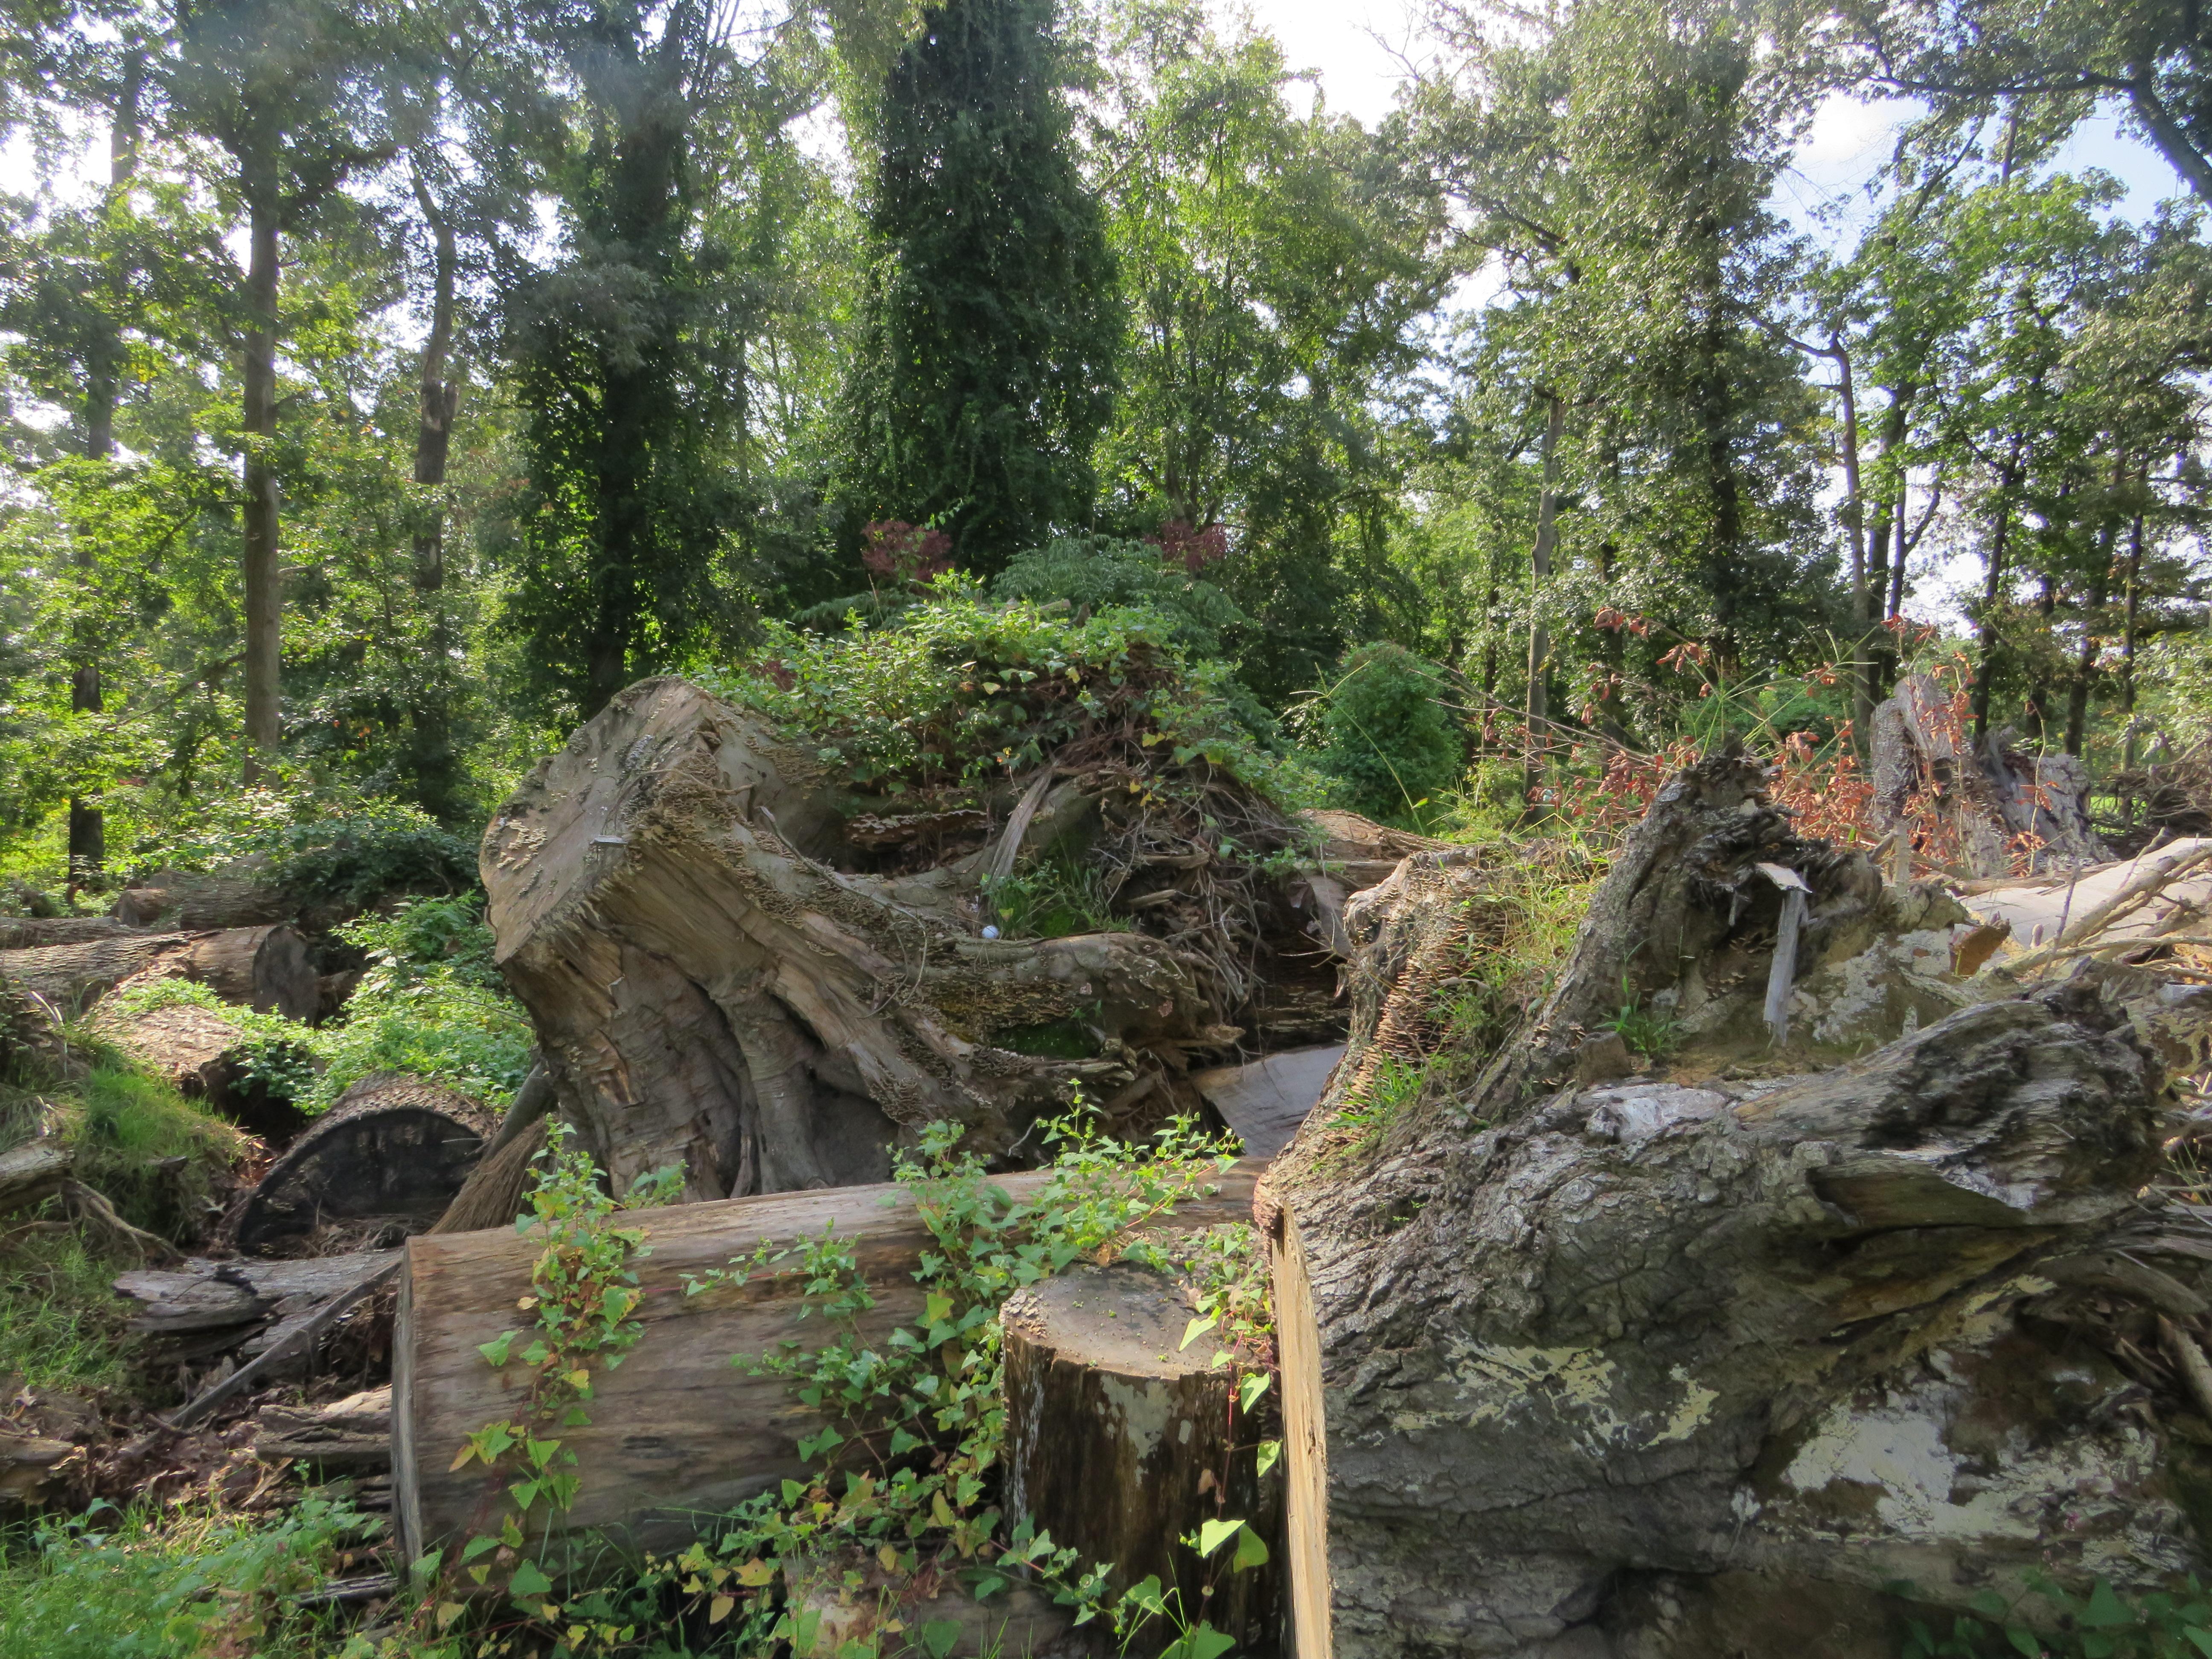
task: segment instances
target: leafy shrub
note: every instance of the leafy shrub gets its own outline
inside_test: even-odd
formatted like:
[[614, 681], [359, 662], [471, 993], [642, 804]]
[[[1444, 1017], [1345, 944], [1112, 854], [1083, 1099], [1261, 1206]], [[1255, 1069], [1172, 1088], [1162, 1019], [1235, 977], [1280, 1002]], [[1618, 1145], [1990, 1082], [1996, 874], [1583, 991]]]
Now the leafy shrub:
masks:
[[1172, 643], [1176, 623], [1156, 611], [1109, 605], [1086, 617], [1023, 603], [987, 604], [972, 580], [955, 574], [939, 580], [931, 597], [878, 630], [824, 638], [769, 623], [764, 646], [735, 672], [698, 677], [710, 690], [767, 714], [787, 740], [803, 745], [859, 789], [896, 796], [913, 787], [976, 784], [993, 775], [1024, 772], [1050, 757], [1066, 763], [1121, 761], [1156, 772], [1209, 765], [1288, 804], [1301, 804], [1316, 793], [1310, 774], [1271, 751], [1272, 722], [1259, 734], [1240, 713], [1244, 699], [1224, 664], [1187, 661]]
[[1111, 899], [1103, 872], [1096, 866], [1057, 849], [1042, 860], [987, 885], [987, 897], [1007, 937], [1051, 939], [1131, 928], [1127, 920], [1112, 915]]
[[506, 988], [493, 963], [494, 940], [483, 918], [482, 900], [464, 896], [412, 900], [388, 917], [364, 917], [339, 930], [341, 937], [369, 952], [370, 964], [338, 1024], [315, 1035], [325, 1067], [307, 1103], [315, 1109], [325, 1108], [362, 1078], [379, 1070], [404, 1071], [437, 1080], [487, 1103], [501, 1103], [512, 1096], [527, 1073], [534, 1037], [526, 1012]]
[[1169, 621], [1165, 641], [1193, 659], [1221, 657], [1237, 632], [1256, 625], [1222, 590], [1166, 562], [1160, 547], [1092, 535], [1062, 538], [1016, 556], [990, 583], [991, 595], [1003, 600], [1024, 600], [1037, 604], [1065, 599], [1079, 610], [1096, 611], [1110, 606], [1149, 609]]
[[410, 805], [371, 798], [334, 804], [265, 791], [247, 791], [213, 811], [199, 833], [173, 841], [149, 842], [138, 848], [134, 860], [141, 869], [164, 866], [183, 870], [211, 870], [250, 855], [265, 859], [269, 877], [296, 898], [356, 910], [391, 890], [463, 893], [477, 886], [476, 847]]
[[534, 1037], [526, 1012], [504, 988], [492, 963], [493, 944], [477, 898], [463, 897], [411, 901], [389, 917], [366, 917], [339, 930], [342, 937], [369, 951], [371, 964], [337, 1024], [319, 1029], [224, 1003], [207, 987], [177, 979], [119, 993], [118, 1004], [131, 1012], [184, 1004], [217, 1013], [244, 1038], [247, 1075], [309, 1111], [326, 1110], [353, 1085], [375, 1071], [401, 1071], [428, 1078], [495, 1105], [509, 1098], [528, 1072]]
[[1996, 1659], [1997, 1656], [2027, 1656], [2028, 1659], [2204, 1659], [2212, 1654], [2212, 1602], [2193, 1575], [2181, 1593], [2151, 1592], [2130, 1603], [2100, 1577], [2085, 1597], [2069, 1594], [2046, 1576], [2032, 1568], [2026, 1576], [2033, 1595], [2045, 1605], [2038, 1617], [1993, 1591], [1984, 1591], [1972, 1602], [1980, 1618], [1958, 1617], [1948, 1636], [1940, 1637], [1926, 1624], [1911, 1620], [1903, 1659]]
[[1343, 782], [1347, 804], [1372, 817], [1419, 827], [1425, 822], [1424, 809], [1443, 799], [1464, 768], [1464, 744], [1457, 723], [1441, 701], [1447, 690], [1441, 670], [1395, 643], [1380, 642], [1361, 647], [1344, 659], [1337, 681], [1316, 700], [1323, 746], [1318, 758], [1322, 770]]

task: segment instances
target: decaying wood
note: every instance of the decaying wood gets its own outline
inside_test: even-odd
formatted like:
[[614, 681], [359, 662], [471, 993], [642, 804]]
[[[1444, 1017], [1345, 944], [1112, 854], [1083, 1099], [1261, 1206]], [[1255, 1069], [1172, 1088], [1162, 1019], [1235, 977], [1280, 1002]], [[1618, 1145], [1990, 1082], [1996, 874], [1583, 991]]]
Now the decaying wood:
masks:
[[[1182, 1344], [1192, 1307], [1170, 1279], [1127, 1263], [1105, 1267], [1082, 1266], [1010, 1297], [1001, 1313], [1006, 1428], [1005, 1503], [1010, 1521], [1028, 1520], [1085, 1560], [1110, 1564], [1116, 1590], [1152, 1576], [1178, 1592], [1182, 1615], [1232, 1635], [1245, 1651], [1272, 1644], [1279, 1623], [1279, 1483], [1258, 1479], [1253, 1446], [1273, 1435], [1263, 1419], [1243, 1420], [1232, 1410], [1242, 1374], [1235, 1365], [1212, 1365], [1213, 1343]], [[1209, 1519], [1243, 1518], [1269, 1549], [1267, 1565], [1235, 1572], [1226, 1549], [1207, 1562], [1181, 1541]]]
[[890, 1146], [934, 1120], [963, 1123], [976, 1151], [1002, 1154], [1021, 1142], [1039, 1115], [1062, 1110], [1073, 1086], [1109, 1103], [1145, 1079], [1147, 1115], [1194, 1103], [1182, 1074], [1241, 1037], [1209, 957], [1131, 931], [1039, 940], [981, 938], [980, 854], [913, 876], [859, 874], [822, 768], [774, 738], [762, 720], [675, 678], [634, 685], [537, 769], [490, 823], [481, 857], [501, 968], [531, 1012], [566, 1115], [619, 1186], [658, 1166], [684, 1167], [688, 1199], [884, 1179]]
[[358, 1231], [394, 1227], [409, 1233], [424, 1231], [439, 1220], [459, 1194], [494, 1122], [482, 1104], [441, 1085], [404, 1073], [375, 1073], [361, 1080], [296, 1138], [257, 1184], [234, 1222], [236, 1248], [248, 1254], [279, 1253], [331, 1225], [349, 1226]]
[[202, 1356], [234, 1350], [277, 1318], [310, 1312], [400, 1261], [397, 1249], [289, 1261], [246, 1259], [218, 1262], [196, 1257], [173, 1271], [137, 1270], [121, 1274], [114, 1282], [116, 1291], [140, 1305], [131, 1328], [172, 1351]]
[[[1717, 1650], [1887, 1659], [1888, 1588], [1905, 1579], [1923, 1602], [1960, 1610], [1983, 1589], [2018, 1595], [2027, 1568], [2148, 1583], [2203, 1564], [2183, 1486], [2204, 1477], [2197, 1449], [2113, 1415], [2136, 1384], [2093, 1364], [2041, 1314], [2054, 1297], [2203, 1297], [2161, 1264], [2164, 1289], [2116, 1261], [2108, 1236], [2134, 1218], [2159, 1156], [2162, 1076], [2113, 990], [2094, 978], [1957, 1008], [1839, 1066], [1762, 1082], [1729, 1079], [1723, 1032], [1694, 1022], [1676, 1063], [1692, 1074], [1583, 1087], [1572, 1078], [1573, 1042], [1629, 994], [1679, 1010], [1719, 986], [1765, 977], [1735, 905], [1758, 902], [1736, 875], [1776, 841], [1753, 775], [1715, 759], [1672, 784], [1622, 848], [1542, 1018], [1498, 1056], [1472, 1097], [1426, 1109], [1359, 1151], [1333, 1127], [1334, 1107], [1393, 990], [1421, 860], [1352, 915], [1378, 967], [1338, 1084], [1272, 1173], [1260, 1206], [1273, 1234], [1298, 1654], [1706, 1658]], [[1816, 960], [1838, 946], [1846, 900], [1863, 948], [1801, 977], [1792, 1027], [1820, 1028], [1852, 961], [1897, 962], [1893, 922], [1925, 918], [1844, 857], [1805, 842], [1783, 860], [1814, 888], [1805, 949]], [[1831, 1634], [1807, 1648], [1813, 1612]]]
[[320, 1405], [270, 1405], [256, 1413], [253, 1444], [258, 1455], [268, 1462], [285, 1457], [332, 1471], [372, 1474], [387, 1471], [391, 1462], [391, 1389], [388, 1384]]
[[125, 933], [77, 942], [0, 951], [0, 978], [18, 990], [37, 993], [68, 1014], [79, 1013], [124, 981], [190, 947], [193, 936], [184, 933]]
[[28, 1504], [58, 1476], [63, 1465], [80, 1450], [71, 1443], [0, 1427], [0, 1515]]
[[1321, 1097], [1345, 1049], [1341, 1043], [1286, 1051], [1237, 1066], [1210, 1068], [1193, 1074], [1193, 1085], [1239, 1139], [1244, 1155], [1271, 1159], [1289, 1142]]
[[[183, 1431], [203, 1420], [226, 1400], [246, 1391], [295, 1354], [309, 1351], [317, 1338], [357, 1304], [398, 1275], [401, 1265], [397, 1260], [366, 1267], [310, 1311], [305, 1310], [281, 1326], [268, 1346], [250, 1361], [206, 1389], [169, 1417], [171, 1427]], [[334, 1261], [351, 1258], [322, 1258]]]
[[[923, 1311], [915, 1270], [932, 1237], [916, 1215], [911, 1188], [890, 1184], [706, 1202], [635, 1213], [653, 1254], [637, 1260], [644, 1332], [632, 1362], [595, 1379], [591, 1424], [563, 1436], [579, 1459], [579, 1499], [558, 1521], [562, 1535], [602, 1528], [651, 1549], [672, 1548], [691, 1535], [696, 1516], [716, 1513], [807, 1470], [796, 1443], [820, 1426], [777, 1376], [753, 1376], [731, 1365], [732, 1356], [770, 1352], [786, 1338], [811, 1338], [820, 1322], [794, 1322], [803, 1286], [796, 1275], [762, 1276], [687, 1297], [684, 1279], [725, 1267], [766, 1238], [788, 1244], [819, 1238], [828, 1225], [852, 1244], [877, 1304], [860, 1318], [863, 1340], [880, 1340]], [[450, 1467], [465, 1437], [514, 1409], [513, 1376], [490, 1368], [477, 1346], [525, 1322], [516, 1309], [541, 1246], [512, 1230], [422, 1237], [408, 1243], [394, 1349], [394, 1510], [408, 1555], [497, 1522], [504, 1480]], [[1194, 1228], [1246, 1217], [1257, 1164], [1242, 1163], [1218, 1178], [1214, 1193], [1187, 1200], [1164, 1224]], [[1000, 1176], [994, 1184], [1016, 1200], [1037, 1189], [1045, 1175]]]
[[44, 1137], [0, 1153], [0, 1216], [41, 1202], [60, 1191], [70, 1180], [75, 1161], [72, 1150]]

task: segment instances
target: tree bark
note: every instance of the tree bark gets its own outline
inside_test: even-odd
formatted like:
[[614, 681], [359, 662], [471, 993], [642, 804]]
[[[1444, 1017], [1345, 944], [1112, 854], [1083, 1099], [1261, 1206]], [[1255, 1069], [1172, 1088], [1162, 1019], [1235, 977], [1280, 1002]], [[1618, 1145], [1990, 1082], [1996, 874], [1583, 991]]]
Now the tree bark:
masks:
[[2015, 437], [2005, 464], [1999, 470], [1996, 520], [1988, 551], [1981, 613], [1978, 622], [1978, 659], [1971, 696], [1974, 739], [1978, 743], [1987, 735], [1991, 695], [2002, 637], [1998, 626], [1998, 606], [2003, 597], [2009, 538], [2014, 507], [2014, 495], [2024, 441]]
[[[1237, 1407], [1240, 1370], [1210, 1364], [1215, 1344], [1204, 1334], [1188, 1349], [1181, 1346], [1193, 1309], [1171, 1279], [1127, 1263], [1105, 1267], [1083, 1267], [1013, 1295], [1002, 1309], [1004, 1384], [1006, 1411], [1006, 1503], [1009, 1521], [1026, 1519], [1085, 1559], [1109, 1565], [1117, 1591], [1152, 1576], [1179, 1596], [1182, 1618], [1231, 1634], [1247, 1652], [1273, 1645], [1279, 1622], [1279, 1480], [1261, 1480], [1256, 1473], [1256, 1443], [1276, 1437], [1269, 1422], [1244, 1419]], [[1210, 1519], [1243, 1519], [1268, 1549], [1267, 1564], [1236, 1572], [1228, 1547], [1205, 1560], [1182, 1541]], [[1155, 1651], [1172, 1633], [1163, 1626], [1145, 1632]]]
[[[591, 1423], [563, 1435], [582, 1481], [577, 1504], [557, 1518], [553, 1545], [602, 1528], [652, 1550], [681, 1547], [698, 1522], [807, 1469], [796, 1445], [821, 1425], [792, 1399], [787, 1379], [733, 1370], [733, 1354], [769, 1352], [786, 1340], [823, 1331], [818, 1319], [796, 1324], [803, 1276], [770, 1273], [688, 1297], [684, 1278], [724, 1268], [765, 1239], [795, 1245], [821, 1239], [827, 1226], [854, 1247], [875, 1304], [859, 1316], [864, 1340], [881, 1340], [924, 1312], [915, 1268], [934, 1238], [917, 1216], [910, 1187], [879, 1185], [726, 1200], [635, 1212], [626, 1223], [644, 1228], [653, 1254], [633, 1260], [644, 1299], [635, 1316], [646, 1328], [630, 1362], [595, 1379]], [[527, 1321], [515, 1310], [542, 1245], [511, 1229], [411, 1239], [401, 1285], [394, 1347], [394, 1516], [408, 1556], [497, 1525], [504, 1480], [449, 1468], [466, 1436], [514, 1409], [509, 1382], [485, 1363], [477, 1346]], [[1248, 1161], [1223, 1174], [1213, 1194], [1193, 1197], [1162, 1224], [1198, 1229], [1247, 1216], [1257, 1168]], [[1002, 1176], [994, 1184], [1016, 1200], [1037, 1190], [1044, 1174]]]
[[[1964, 1007], [1853, 1060], [1757, 1091], [1725, 1082], [1726, 1030], [1692, 1023], [1671, 1064], [1685, 1075], [1582, 1090], [1568, 1079], [1577, 1036], [1629, 995], [1760, 975], [1734, 871], [1779, 850], [1749, 767], [1714, 759], [1677, 779], [1620, 852], [1551, 1000], [1466, 1098], [1431, 1108], [1364, 1153], [1345, 1146], [1331, 1109], [1388, 1010], [1365, 1004], [1340, 1083], [1268, 1177], [1256, 1206], [1274, 1242], [1300, 1659], [1337, 1654], [1702, 1659], [1721, 1651], [1886, 1659], [1896, 1650], [1897, 1581], [1940, 1613], [1991, 1586], [2011, 1600], [2039, 1565], [2072, 1583], [2104, 1572], [2136, 1589], [2202, 1564], [2185, 1486], [2212, 1467], [2190, 1443], [2106, 1414], [2136, 1387], [2059, 1330], [2121, 1277], [2100, 1264], [2134, 1220], [2159, 1156], [2161, 1074], [2118, 1005], [2091, 982]], [[1865, 893], [1863, 866], [1807, 842], [1788, 860], [1814, 887], [1814, 927], [1859, 906], [1831, 946], [1879, 951], [1913, 894]], [[1399, 969], [1419, 860], [1365, 905], [1364, 972], [1389, 981]], [[2204, 1299], [2157, 1270], [2138, 1284], [2179, 1307]], [[2078, 1398], [2053, 1408], [2059, 1375], [2095, 1376]]]
[[279, 559], [279, 497], [273, 450], [277, 428], [276, 357], [278, 322], [280, 207], [276, 182], [248, 174], [246, 184], [249, 258], [245, 291], [246, 317], [242, 357], [241, 430], [246, 447], [243, 470], [242, 565], [245, 600], [245, 781], [250, 787], [262, 781], [281, 741], [281, 574]]

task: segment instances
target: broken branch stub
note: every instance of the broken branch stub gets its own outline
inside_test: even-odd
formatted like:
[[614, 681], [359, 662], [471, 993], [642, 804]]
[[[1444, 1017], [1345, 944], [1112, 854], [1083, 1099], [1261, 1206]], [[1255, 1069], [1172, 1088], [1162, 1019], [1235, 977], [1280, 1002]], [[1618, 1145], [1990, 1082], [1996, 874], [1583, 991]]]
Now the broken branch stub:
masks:
[[842, 834], [839, 799], [821, 766], [775, 738], [763, 720], [677, 678], [634, 685], [538, 767], [488, 828], [480, 859], [502, 972], [531, 1012], [564, 1112], [622, 1187], [655, 1167], [682, 1165], [690, 1200], [878, 1180], [888, 1174], [890, 1148], [933, 1121], [962, 1123], [976, 1151], [1004, 1155], [1079, 1085], [1092, 1100], [1110, 1100], [1149, 1072], [1167, 1079], [1146, 1104], [1164, 1117], [1182, 1097], [1189, 1052], [1232, 1042], [1215, 975], [1203, 958], [1133, 931], [1036, 940], [982, 939], [973, 859], [910, 875], [860, 874]]

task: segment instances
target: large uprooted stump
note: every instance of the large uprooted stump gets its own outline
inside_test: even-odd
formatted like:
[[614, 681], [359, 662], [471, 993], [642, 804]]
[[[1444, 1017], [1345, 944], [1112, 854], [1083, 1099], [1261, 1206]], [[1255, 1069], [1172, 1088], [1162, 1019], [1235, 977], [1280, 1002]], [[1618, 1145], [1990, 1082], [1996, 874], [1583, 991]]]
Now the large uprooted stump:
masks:
[[[1026, 1519], [1087, 1562], [1109, 1564], [1117, 1591], [1152, 1576], [1180, 1595], [1180, 1613], [1192, 1624], [1203, 1619], [1249, 1650], [1273, 1646], [1279, 1629], [1279, 1505], [1256, 1474], [1255, 1443], [1267, 1436], [1236, 1408], [1243, 1371], [1212, 1363], [1213, 1342], [1182, 1343], [1193, 1310], [1170, 1279], [1133, 1263], [1103, 1267], [1082, 1267], [1013, 1295], [1002, 1308], [1007, 1518]], [[1268, 1550], [1266, 1564], [1236, 1571], [1233, 1545], [1203, 1560], [1182, 1541], [1212, 1519], [1242, 1519]]]
[[[684, 1165], [692, 1199], [883, 1179], [892, 1146], [934, 1120], [960, 1122], [980, 1153], [1006, 1156], [1079, 1086], [1115, 1128], [1146, 1127], [1199, 1101], [1184, 1077], [1190, 1066], [1233, 1053], [1254, 988], [1241, 963], [1261, 949], [1249, 917], [1209, 911], [1203, 899], [1212, 853], [1188, 841], [1154, 848], [1129, 831], [1138, 873], [1121, 891], [1138, 927], [1053, 939], [985, 938], [984, 883], [1014, 871], [1025, 848], [1079, 836], [1103, 810], [1082, 781], [1042, 770], [994, 812], [970, 814], [989, 834], [975, 850], [919, 872], [878, 873], [896, 821], [854, 811], [815, 761], [775, 739], [763, 720], [674, 678], [629, 688], [532, 774], [487, 830], [481, 858], [501, 970], [530, 1010], [565, 1114], [620, 1184], [659, 1165]], [[1304, 921], [1278, 894], [1281, 933], [1295, 941]], [[933, 847], [951, 832], [927, 813]]]
[[394, 1244], [436, 1224], [459, 1190], [494, 1125], [491, 1114], [477, 1103], [442, 1086], [401, 1073], [376, 1073], [358, 1082], [295, 1140], [258, 1182], [239, 1212], [233, 1234], [236, 1248], [246, 1255], [330, 1254], [335, 1249]]
[[[1373, 1137], [1343, 1122], [1382, 1029], [1424, 992], [1408, 970], [1452, 872], [1416, 861], [1351, 913], [1366, 987], [1340, 1080], [1270, 1176], [1260, 1207], [1275, 1237], [1297, 1652], [1680, 1659], [1817, 1651], [1826, 1659], [1892, 1659], [1906, 1606], [1957, 1611], [1991, 1588], [2010, 1601], [2039, 1568], [2081, 1587], [2098, 1574], [2137, 1587], [2205, 1565], [2198, 1527], [2212, 1457], [2166, 1425], [2191, 1406], [2163, 1332], [2200, 1346], [2206, 1330], [2202, 1231], [2138, 1199], [2160, 1158], [2161, 1073], [2107, 988], [2090, 979], [1929, 1016], [1922, 996], [1965, 997], [1883, 928], [1927, 919], [1927, 902], [1885, 891], [1860, 859], [1793, 838], [1751, 766], [1721, 757], [1676, 779], [1624, 846], [1541, 1018], [1500, 1051], [1470, 1095], [1419, 1100]], [[1751, 1042], [1780, 920], [1762, 863], [1794, 870], [1811, 887], [1794, 1033], [1776, 1055]], [[1680, 1015], [1686, 1039], [1659, 1073], [1589, 1089], [1576, 1082], [1577, 1061], [1624, 1001]], [[1856, 1036], [1887, 1043], [1828, 1070], [1816, 1036], [1843, 1000], [1862, 1006]]]
[[[764, 1239], [788, 1247], [819, 1241], [828, 1226], [853, 1249], [875, 1301], [858, 1316], [857, 1340], [881, 1342], [925, 1310], [915, 1269], [935, 1238], [917, 1216], [913, 1187], [883, 1184], [800, 1194], [766, 1195], [630, 1212], [623, 1224], [641, 1229], [652, 1254], [632, 1259], [643, 1299], [634, 1316], [645, 1328], [630, 1362], [594, 1377], [590, 1423], [563, 1432], [562, 1443], [578, 1457], [579, 1497], [552, 1522], [554, 1559], [565, 1540], [599, 1529], [654, 1551], [678, 1547], [695, 1534], [699, 1521], [810, 1470], [797, 1445], [819, 1431], [823, 1420], [792, 1398], [789, 1379], [733, 1367], [732, 1357], [771, 1353], [787, 1339], [829, 1340], [833, 1330], [819, 1318], [798, 1323], [805, 1273], [764, 1273], [690, 1295], [684, 1281], [750, 1256]], [[397, 1317], [393, 1388], [395, 1516], [407, 1557], [498, 1526], [507, 1477], [453, 1465], [467, 1437], [516, 1411], [515, 1372], [493, 1370], [478, 1347], [527, 1321], [518, 1310], [542, 1243], [506, 1227], [496, 1231], [422, 1236], [409, 1242]], [[1200, 1229], [1248, 1216], [1258, 1167], [1242, 1162], [1149, 1226]], [[1049, 1176], [1022, 1172], [994, 1183], [1016, 1200], [1033, 1194]]]

